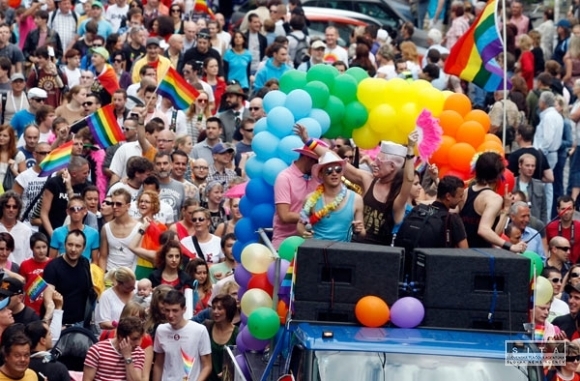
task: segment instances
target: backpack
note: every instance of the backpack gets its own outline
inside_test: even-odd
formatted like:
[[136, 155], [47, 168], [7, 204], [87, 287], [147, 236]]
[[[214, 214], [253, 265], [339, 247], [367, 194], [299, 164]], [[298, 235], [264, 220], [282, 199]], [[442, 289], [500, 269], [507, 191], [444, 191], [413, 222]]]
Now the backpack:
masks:
[[307, 60], [309, 49], [309, 45], [305, 34], [301, 40], [293, 34], [289, 34], [288, 37], [291, 37], [297, 41], [296, 51], [293, 62], [295, 68], [297, 69], [301, 64]]
[[421, 247], [437, 248], [451, 247], [451, 241], [449, 221], [450, 214], [447, 210], [438, 208], [432, 205], [419, 204], [413, 208], [405, 218], [401, 225], [395, 238], [395, 246], [402, 247], [408, 252]]

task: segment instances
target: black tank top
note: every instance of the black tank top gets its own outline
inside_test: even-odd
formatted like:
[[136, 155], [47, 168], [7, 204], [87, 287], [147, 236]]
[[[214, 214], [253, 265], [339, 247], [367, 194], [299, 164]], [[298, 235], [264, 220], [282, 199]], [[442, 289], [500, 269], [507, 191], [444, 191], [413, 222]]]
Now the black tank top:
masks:
[[390, 229], [386, 230], [382, 227], [385, 223], [385, 203], [378, 200], [374, 197], [373, 192], [375, 184], [378, 179], [373, 179], [370, 187], [363, 197], [363, 202], [364, 206], [363, 210], [364, 218], [364, 224], [366, 232], [366, 237], [361, 237], [353, 236], [353, 241], [364, 243], [380, 244], [385, 245], [391, 245], [391, 238]]
[[482, 191], [490, 189], [489, 188], [485, 188], [478, 191], [473, 191], [473, 186], [469, 186], [467, 193], [467, 198], [465, 204], [460, 213], [466, 232], [468, 244], [470, 248], [483, 248], [492, 247], [492, 245], [478, 234], [478, 229], [481, 217], [476, 211], [474, 207], [475, 200]]

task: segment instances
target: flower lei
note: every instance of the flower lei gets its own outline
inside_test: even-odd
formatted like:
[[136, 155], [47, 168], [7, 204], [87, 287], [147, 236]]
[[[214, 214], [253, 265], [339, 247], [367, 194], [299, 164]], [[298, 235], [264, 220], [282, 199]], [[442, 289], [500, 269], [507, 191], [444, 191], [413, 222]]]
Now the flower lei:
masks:
[[318, 211], [312, 211], [315, 205], [319, 198], [323, 195], [324, 189], [324, 185], [320, 184], [313, 193], [307, 200], [303, 208], [300, 213], [300, 217], [302, 222], [306, 224], [309, 223], [313, 225], [319, 222], [323, 218], [336, 209], [344, 199], [346, 195], [347, 191], [346, 187], [342, 187], [340, 192], [332, 202], [326, 205]]

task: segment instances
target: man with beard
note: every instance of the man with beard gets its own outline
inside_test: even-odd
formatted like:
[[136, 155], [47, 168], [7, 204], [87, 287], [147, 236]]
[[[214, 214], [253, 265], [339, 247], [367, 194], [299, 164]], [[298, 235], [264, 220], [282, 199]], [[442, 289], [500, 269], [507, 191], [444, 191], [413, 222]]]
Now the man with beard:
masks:
[[214, 49], [210, 46], [210, 41], [211, 37], [210, 34], [209, 29], [205, 28], [199, 31], [197, 35], [197, 45], [185, 52], [184, 57], [184, 62], [188, 63], [192, 61], [203, 62], [208, 58], [214, 58], [218, 61], [219, 69], [218, 76], [224, 77], [223, 67], [221, 57], [218, 51]]
[[239, 130], [241, 125], [242, 120], [243, 120], [250, 116], [250, 111], [244, 107], [246, 96], [239, 84], [235, 84], [233, 85], [227, 86], [226, 91], [224, 94], [226, 103], [228, 107], [228, 109], [218, 115], [223, 124], [223, 128], [221, 136], [222, 141], [227, 142], [238, 141], [242, 140], [242, 136]]
[[170, 177], [172, 168], [171, 154], [166, 151], [160, 151], [155, 155], [154, 164], [154, 168], [160, 184], [160, 193], [159, 195], [160, 201], [168, 204], [172, 207], [175, 221], [179, 221], [179, 215], [185, 196], [184, 185]]
[[222, 143], [219, 143], [212, 148], [212, 152], [214, 160], [212, 165], [209, 167], [209, 171], [207, 179], [208, 183], [216, 181], [223, 185], [224, 189], [228, 189], [230, 181], [231, 181], [238, 176], [235, 171], [229, 168], [232, 163], [232, 160], [235, 154], [235, 149], [230, 145]]
[[201, 158], [195, 160], [193, 167], [192, 174], [192, 181], [193, 185], [197, 187], [199, 191], [199, 197], [200, 201], [207, 201], [205, 195], [205, 188], [207, 184], [207, 179], [209, 172], [209, 166], [206, 160]]
[[171, 153], [172, 163], [172, 170], [171, 177], [175, 180], [183, 184], [186, 198], [192, 198], [199, 199], [199, 191], [198, 187], [193, 184], [185, 179], [185, 173], [187, 169], [189, 162], [189, 157], [184, 151], [180, 150], [176, 150]]

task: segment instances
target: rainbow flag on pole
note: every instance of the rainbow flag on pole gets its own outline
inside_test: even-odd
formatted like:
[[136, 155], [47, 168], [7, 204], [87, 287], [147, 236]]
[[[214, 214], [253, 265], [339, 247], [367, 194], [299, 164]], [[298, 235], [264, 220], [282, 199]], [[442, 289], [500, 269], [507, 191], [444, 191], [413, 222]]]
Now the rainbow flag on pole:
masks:
[[41, 296], [44, 290], [48, 287], [48, 283], [39, 275], [37, 275], [37, 276], [33, 281], [30, 286], [27, 292], [28, 297], [29, 296], [30, 300], [34, 302], [35, 301]]
[[212, 19], [216, 18], [212, 10], [208, 5], [207, 1], [203, 0], [196, 0], [193, 9], [194, 13], [204, 13], [208, 14]]
[[41, 170], [39, 177], [48, 176], [54, 172], [67, 168], [71, 158], [73, 143], [75, 142], [72, 140], [51, 151], [39, 165]]
[[194, 358], [186, 353], [183, 349], [182, 347], [181, 349], [182, 361], [183, 361], [185, 376], [189, 377], [193, 367], [194, 362]]
[[188, 83], [173, 67], [169, 67], [169, 69], [164, 77], [158, 86], [157, 93], [171, 101], [176, 110], [182, 110], [187, 109], [190, 105], [194, 103], [199, 94], [199, 92]]
[[118, 143], [125, 140], [125, 137], [123, 132], [118, 124], [113, 108], [113, 104], [108, 104], [90, 115], [87, 119], [87, 123], [92, 134], [95, 140], [100, 147], [100, 148], [105, 149]]
[[[495, 59], [497, 55], [503, 52], [503, 43], [501, 40], [496, 20], [496, 11], [497, 5], [496, 0], [489, 0], [483, 11], [470, 28], [456, 43], [451, 49], [449, 56], [446, 61], [444, 69], [445, 73], [455, 75], [466, 81], [471, 82], [483, 89], [490, 92], [503, 89], [503, 82], [504, 72], [502, 68]], [[508, 88], [512, 85], [508, 79]]]

